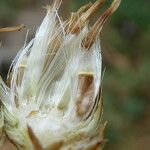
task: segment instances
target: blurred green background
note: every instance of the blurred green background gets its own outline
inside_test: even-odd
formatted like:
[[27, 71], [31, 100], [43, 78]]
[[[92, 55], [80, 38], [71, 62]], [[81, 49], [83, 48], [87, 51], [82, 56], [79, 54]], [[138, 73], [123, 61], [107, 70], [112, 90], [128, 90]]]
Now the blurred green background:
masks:
[[[102, 86], [103, 86], [104, 114], [103, 120], [108, 120], [106, 132], [106, 137], [108, 140], [105, 147], [106, 150], [150, 150], [150, 0], [122, 0], [120, 8], [114, 13], [106, 24], [101, 35], [101, 43], [103, 59], [103, 68], [107, 68], [105, 70]], [[26, 26], [25, 30], [18, 33], [10, 33], [0, 34], [0, 40], [2, 43], [0, 50], [0, 74], [5, 78], [10, 64], [19, 49], [23, 44], [27, 30], [30, 29], [29, 34], [29, 40], [33, 37], [36, 30], [45, 14], [41, 6], [51, 3], [51, 0], [0, 0], [0, 27], [3, 27], [12, 25], [16, 25], [24, 23]], [[95, 2], [92, 0], [64, 0], [60, 11], [65, 19], [70, 14], [67, 12], [75, 11], [83, 4], [90, 2]], [[111, 0], [106, 0], [106, 5], [92, 18], [91, 22], [94, 22], [100, 14], [111, 2]]]

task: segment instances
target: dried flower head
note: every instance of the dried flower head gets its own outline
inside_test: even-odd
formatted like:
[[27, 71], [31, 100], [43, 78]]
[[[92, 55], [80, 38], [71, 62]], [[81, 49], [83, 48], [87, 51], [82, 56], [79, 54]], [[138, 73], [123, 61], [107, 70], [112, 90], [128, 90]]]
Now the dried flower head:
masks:
[[53, 3], [53, 6], [46, 6], [47, 14], [33, 39], [24, 47], [20, 50], [13, 62], [8, 75], [7, 86], [0, 78], [0, 98], [1, 102], [0, 109], [0, 130], [1, 135], [6, 134], [9, 139], [13, 142], [16, 147], [21, 150], [55, 150], [59, 149], [64, 150], [94, 150], [102, 148], [104, 142], [103, 133], [105, 126], [100, 123], [102, 113], [101, 88], [101, 69], [102, 61], [99, 34], [106, 20], [118, 7], [120, 3], [120, 0], [114, 0], [109, 8], [105, 11], [94, 25], [90, 29], [88, 22], [89, 19], [97, 9], [101, 7], [105, 0], [97, 0], [94, 4], [90, 3], [82, 7], [76, 12], [71, 14], [70, 18], [64, 21], [59, 17], [58, 12], [61, 2], [58, 0]]

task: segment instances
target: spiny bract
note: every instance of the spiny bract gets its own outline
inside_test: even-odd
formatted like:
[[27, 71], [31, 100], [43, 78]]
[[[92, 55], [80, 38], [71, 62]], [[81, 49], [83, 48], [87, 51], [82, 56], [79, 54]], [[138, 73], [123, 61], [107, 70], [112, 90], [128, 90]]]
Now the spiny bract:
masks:
[[98, 36], [106, 20], [118, 7], [120, 3], [120, 0], [114, 0], [110, 7], [104, 12], [93, 26], [89, 28], [88, 20], [98, 8], [102, 6], [105, 0], [97, 0], [94, 4], [90, 3], [82, 7], [76, 12], [71, 14], [71, 17], [64, 21], [59, 17], [58, 12], [61, 2], [58, 0], [51, 5], [46, 7], [47, 13], [34, 38], [24, 47], [20, 50], [13, 62], [8, 75], [7, 86], [0, 78], [0, 98], [1, 102], [0, 107], [0, 128], [1, 137], [7, 136], [16, 147], [20, 150], [92, 150], [101, 148], [104, 141], [103, 136], [103, 132], [105, 125], [101, 125], [100, 122], [102, 113], [101, 92], [101, 67], [102, 61], [101, 54], [100, 41]]

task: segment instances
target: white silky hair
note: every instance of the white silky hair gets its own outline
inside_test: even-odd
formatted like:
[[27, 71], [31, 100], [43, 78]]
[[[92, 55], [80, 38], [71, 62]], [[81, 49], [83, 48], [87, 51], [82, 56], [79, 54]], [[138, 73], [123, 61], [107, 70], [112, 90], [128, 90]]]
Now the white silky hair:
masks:
[[[21, 49], [16, 57], [13, 62], [10, 72], [12, 72], [12, 76], [10, 89], [7, 88], [1, 80], [0, 85], [0, 98], [5, 105], [8, 110], [19, 120], [20, 127], [24, 127], [28, 124], [32, 127], [34, 131], [37, 136], [42, 141], [43, 145], [49, 143], [45, 139], [50, 140], [49, 135], [55, 131], [55, 135], [51, 136], [52, 137], [59, 135], [60, 139], [62, 135], [59, 133], [63, 132], [62, 128], [70, 130], [74, 129], [80, 122], [75, 113], [75, 97], [77, 89], [77, 85], [79, 78], [79, 73], [84, 72], [92, 72], [94, 76], [94, 99], [96, 98], [101, 82], [101, 65], [102, 61], [101, 54], [100, 41], [98, 37], [91, 48], [87, 50], [81, 46], [82, 41], [84, 37], [85, 37], [89, 30], [87, 26], [82, 29], [80, 33], [76, 35], [70, 33], [66, 34], [64, 29], [67, 23], [61, 21], [59, 17], [57, 12], [57, 8], [51, 10], [48, 10], [47, 14], [38, 30], [37, 31], [34, 39], [30, 41], [28, 45]], [[62, 40], [58, 49], [51, 46], [52, 41], [60, 35]], [[36, 110], [39, 110], [39, 115], [34, 117], [28, 118], [29, 113]], [[19, 72], [20, 66], [24, 66], [24, 72], [22, 77], [19, 78]], [[48, 57], [50, 64], [45, 67], [45, 62]], [[63, 107], [63, 111], [58, 110], [60, 106]], [[18, 106], [15, 105], [15, 100], [17, 100]], [[18, 85], [18, 77], [21, 81]]]

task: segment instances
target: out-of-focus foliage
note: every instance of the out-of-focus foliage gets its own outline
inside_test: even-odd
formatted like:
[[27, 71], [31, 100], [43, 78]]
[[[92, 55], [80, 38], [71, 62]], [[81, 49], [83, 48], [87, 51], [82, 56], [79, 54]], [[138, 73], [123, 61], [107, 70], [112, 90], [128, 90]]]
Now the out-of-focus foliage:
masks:
[[[149, 150], [150, 148], [150, 80], [150, 21], [149, 17], [150, 13], [150, 0], [122, 0], [122, 3], [120, 7], [117, 11], [107, 23], [102, 32], [101, 37], [101, 42], [103, 57], [103, 67], [106, 68], [104, 75], [102, 86], [103, 86], [104, 112], [104, 120], [108, 120], [108, 124], [106, 132], [106, 136], [108, 140], [105, 149], [110, 150]], [[15, 14], [20, 11], [23, 6], [27, 2], [23, 2], [18, 0], [0, 0], [0, 24], [5, 24], [5, 20], [9, 20], [11, 17], [15, 17]], [[78, 7], [87, 2], [91, 2], [88, 0], [64, 0], [64, 3], [69, 5], [63, 6], [64, 14], [66, 14], [65, 10], [76, 10]], [[27, 3], [29, 4], [34, 2], [28, 0]], [[99, 16], [100, 11], [93, 20]], [[39, 1], [39, 6], [40, 6], [42, 1]], [[35, 7], [33, 4], [29, 7]], [[109, 4], [110, 0], [106, 2]], [[10, 13], [11, 15], [7, 17]], [[94, 0], [90, 1], [94, 2]]]
[[[0, 0], [0, 20], [1, 18], [0, 24], [3, 24], [1, 25], [5, 24], [6, 21], [8, 21], [14, 17], [15, 17], [16, 13], [17, 13], [18, 5], [18, 0], [12, 0], [14, 1], [10, 0]], [[1, 21], [4, 20], [3, 22]]]

